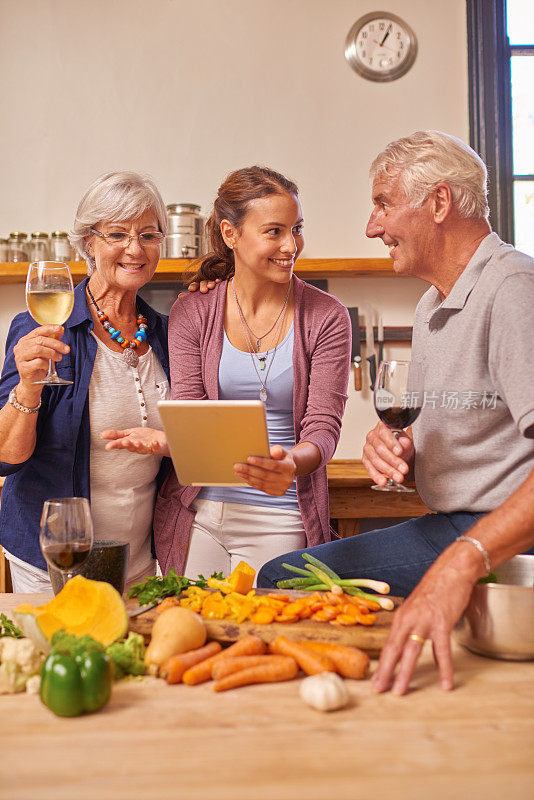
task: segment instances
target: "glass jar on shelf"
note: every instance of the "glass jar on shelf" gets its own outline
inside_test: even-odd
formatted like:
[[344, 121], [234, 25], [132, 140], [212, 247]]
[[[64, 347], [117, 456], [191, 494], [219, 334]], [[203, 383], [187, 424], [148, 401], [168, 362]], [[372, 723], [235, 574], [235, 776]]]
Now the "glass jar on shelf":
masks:
[[0, 262], [8, 262], [8, 240], [4, 238], [0, 238]]
[[29, 258], [30, 262], [45, 261], [49, 259], [49, 238], [47, 233], [39, 232], [33, 232], [31, 236], [29, 244]]
[[68, 233], [61, 231], [54, 231], [50, 237], [50, 249], [52, 258], [57, 261], [69, 262], [78, 259], [77, 253], [74, 255], [68, 239]]
[[28, 238], [26, 233], [18, 232], [11, 232], [8, 241], [8, 262], [25, 262], [29, 261], [29, 247]]

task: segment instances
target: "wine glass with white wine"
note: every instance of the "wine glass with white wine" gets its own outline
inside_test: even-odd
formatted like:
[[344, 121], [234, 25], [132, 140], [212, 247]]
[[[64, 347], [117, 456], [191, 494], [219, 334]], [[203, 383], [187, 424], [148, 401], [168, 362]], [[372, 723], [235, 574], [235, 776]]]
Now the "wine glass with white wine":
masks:
[[[74, 290], [72, 277], [68, 264], [62, 262], [44, 261], [30, 263], [26, 283], [26, 300], [28, 311], [36, 322], [40, 325], [63, 325], [70, 315], [74, 304]], [[50, 358], [48, 373], [42, 380], [34, 381], [35, 384], [54, 385], [67, 385], [73, 382], [60, 378], [56, 371], [54, 362]]]

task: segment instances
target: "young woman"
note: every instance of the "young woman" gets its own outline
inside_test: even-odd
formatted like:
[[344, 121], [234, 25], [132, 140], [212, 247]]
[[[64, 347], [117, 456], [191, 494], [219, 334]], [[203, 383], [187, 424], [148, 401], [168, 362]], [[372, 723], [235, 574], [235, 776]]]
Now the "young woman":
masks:
[[[271, 447], [270, 458], [249, 457], [247, 463], [236, 465], [235, 470], [247, 483], [248, 487], [208, 487], [201, 489], [180, 485], [173, 471], [163, 486], [157, 502], [154, 519], [156, 554], [164, 574], [174, 565], [178, 572], [190, 575], [220, 571], [227, 575], [241, 558], [257, 569], [277, 553], [330, 541], [326, 464], [332, 456], [338, 441], [345, 403], [350, 363], [350, 327], [347, 309], [337, 300], [293, 276], [294, 265], [303, 248], [302, 217], [296, 185], [275, 171], [255, 166], [233, 172], [220, 187], [208, 225], [212, 251], [204, 260], [192, 281], [222, 279], [211, 293], [181, 296], [172, 309], [169, 324], [169, 347], [173, 399], [263, 399], [266, 405], [267, 423]], [[168, 453], [164, 433], [132, 430], [110, 432], [108, 448], [122, 447], [143, 452]]]

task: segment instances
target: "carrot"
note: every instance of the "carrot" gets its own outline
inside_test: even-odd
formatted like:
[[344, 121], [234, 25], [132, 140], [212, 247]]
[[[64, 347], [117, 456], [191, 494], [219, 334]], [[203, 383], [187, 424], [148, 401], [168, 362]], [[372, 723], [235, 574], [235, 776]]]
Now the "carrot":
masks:
[[156, 610], [156, 614], [160, 614], [169, 608], [180, 605], [180, 601], [176, 596], [171, 596], [166, 598], [157, 606]]
[[274, 655], [259, 655], [255, 656], [244, 656], [230, 657], [220, 660], [213, 664], [212, 673], [213, 680], [219, 680], [240, 670], [258, 666], [268, 666], [279, 663], [287, 658], [286, 656]]
[[271, 652], [282, 655], [291, 656], [297, 662], [301, 669], [309, 675], [315, 674], [326, 671], [335, 671], [335, 667], [333, 662], [330, 658], [323, 654], [315, 653], [310, 653], [308, 649], [304, 648], [296, 643], [283, 636], [278, 636], [275, 640], [270, 643], [269, 648]]
[[222, 648], [218, 642], [211, 642], [200, 648], [188, 651], [184, 653], [173, 656], [164, 663], [160, 671], [160, 676], [164, 678], [168, 684], [175, 684], [181, 682], [184, 674], [189, 668], [220, 652]]
[[298, 666], [296, 662], [293, 658], [281, 656], [276, 663], [273, 662], [266, 665], [255, 666], [235, 672], [215, 682], [214, 686], [214, 690], [218, 692], [224, 691], [246, 685], [253, 684], [270, 682], [283, 681], [293, 679], [298, 674]]
[[249, 655], [260, 655], [265, 653], [267, 649], [265, 642], [257, 636], [250, 635], [239, 640], [226, 649], [207, 659], [186, 670], [182, 679], [184, 684], [191, 685], [196, 685], [211, 679], [211, 672], [214, 661], [224, 658], [236, 656]]
[[346, 678], [361, 679], [365, 677], [369, 666], [369, 658], [366, 653], [355, 647], [332, 644], [319, 641], [298, 641], [297, 644], [312, 651], [326, 655], [332, 660], [339, 674]]
[[347, 603], [342, 608], [342, 614], [353, 618], [362, 625], [371, 625], [376, 621], [376, 616], [366, 611], [365, 612], [353, 603]]
[[261, 606], [251, 617], [251, 621], [258, 625], [265, 624], [270, 624], [274, 620], [277, 613], [273, 608], [269, 608], [265, 606]]

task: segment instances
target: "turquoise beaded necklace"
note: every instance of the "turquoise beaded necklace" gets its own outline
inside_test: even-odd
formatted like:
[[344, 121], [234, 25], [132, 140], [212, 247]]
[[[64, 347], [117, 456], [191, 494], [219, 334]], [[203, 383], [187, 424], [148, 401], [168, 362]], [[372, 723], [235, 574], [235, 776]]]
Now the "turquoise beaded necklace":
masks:
[[137, 367], [139, 359], [138, 355], [135, 351], [140, 344], [147, 340], [148, 321], [142, 314], [137, 313], [137, 322], [138, 330], [131, 341], [123, 337], [122, 333], [119, 329], [115, 329], [111, 324], [108, 317], [104, 312], [100, 310], [92, 294], [88, 284], [87, 283], [86, 288], [89, 296], [96, 309], [98, 319], [102, 326], [110, 336], [114, 340], [120, 345], [123, 350], [123, 355], [127, 364], [133, 367]]

